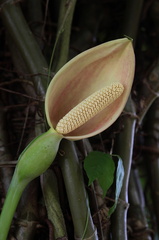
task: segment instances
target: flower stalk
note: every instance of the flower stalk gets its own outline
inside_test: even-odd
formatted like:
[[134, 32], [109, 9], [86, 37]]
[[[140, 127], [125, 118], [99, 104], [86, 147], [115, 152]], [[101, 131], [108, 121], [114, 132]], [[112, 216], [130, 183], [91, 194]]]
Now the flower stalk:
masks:
[[23, 152], [20, 156], [10, 185], [4, 205], [0, 217], [0, 240], [6, 240], [12, 219], [17, 206], [21, 196], [25, 188], [29, 182], [37, 177], [47, 170], [51, 164], [57, 152], [60, 142], [62, 138], [55, 132], [52, 129], [33, 140]]

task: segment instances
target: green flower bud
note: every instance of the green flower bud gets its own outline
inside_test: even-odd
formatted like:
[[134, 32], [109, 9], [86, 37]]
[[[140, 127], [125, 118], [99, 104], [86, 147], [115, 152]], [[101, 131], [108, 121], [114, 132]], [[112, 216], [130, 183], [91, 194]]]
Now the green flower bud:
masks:
[[52, 129], [50, 129], [50, 130], [34, 139], [27, 147], [22, 153], [19, 158], [19, 160], [16, 169], [16, 174], [18, 175], [19, 181], [24, 180], [25, 182], [25, 180], [29, 182], [33, 179], [37, 177], [47, 170], [53, 161], [56, 155], [58, 150], [59, 144], [62, 138], [59, 134]]

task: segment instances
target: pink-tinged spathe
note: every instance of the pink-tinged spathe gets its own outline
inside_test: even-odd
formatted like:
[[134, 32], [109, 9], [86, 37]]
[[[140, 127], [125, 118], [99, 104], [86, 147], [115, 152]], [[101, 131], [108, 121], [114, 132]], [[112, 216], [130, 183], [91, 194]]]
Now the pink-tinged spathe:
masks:
[[90, 49], [78, 55], [62, 67], [54, 77], [49, 86], [46, 95], [45, 106], [46, 116], [50, 127], [56, 130], [56, 126], [60, 119], [70, 111], [74, 107], [93, 93], [104, 87], [108, 86], [115, 82], [120, 82], [124, 87], [124, 91], [121, 96], [90, 120], [80, 127], [66, 135], [62, 135], [64, 139], [77, 140], [93, 136], [107, 129], [120, 115], [126, 103], [132, 87], [135, 65], [135, 58], [132, 43], [132, 41], [126, 38], [121, 38], [123, 39], [114, 40]]

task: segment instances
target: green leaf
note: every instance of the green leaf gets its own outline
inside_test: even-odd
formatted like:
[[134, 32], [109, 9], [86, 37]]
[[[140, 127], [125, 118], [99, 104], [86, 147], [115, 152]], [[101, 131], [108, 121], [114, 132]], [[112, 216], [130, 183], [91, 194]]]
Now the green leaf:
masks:
[[123, 182], [124, 174], [124, 169], [122, 159], [117, 155], [113, 155], [113, 156], [118, 158], [118, 162], [116, 172], [116, 183], [115, 198], [115, 202], [113, 206], [109, 209], [109, 216], [113, 213], [117, 205], [118, 200], [121, 190]]
[[114, 180], [115, 165], [111, 155], [103, 153], [103, 152], [94, 151], [94, 152], [89, 153], [89, 154], [85, 159], [84, 164], [84, 168], [86, 172], [89, 179], [89, 186], [94, 180], [98, 180], [99, 183], [103, 191], [103, 196], [105, 196], [108, 190], [112, 184]]

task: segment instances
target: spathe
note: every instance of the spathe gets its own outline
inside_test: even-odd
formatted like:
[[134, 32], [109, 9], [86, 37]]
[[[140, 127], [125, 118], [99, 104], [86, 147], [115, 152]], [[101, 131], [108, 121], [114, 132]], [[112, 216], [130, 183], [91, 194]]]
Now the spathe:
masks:
[[64, 138], [72, 140], [77, 140], [93, 136], [101, 132], [110, 126], [120, 115], [126, 103], [131, 90], [134, 75], [135, 61], [134, 53], [131, 40], [125, 38], [111, 41], [90, 49], [80, 54], [67, 63], [54, 77], [49, 86], [46, 96], [45, 106], [46, 116], [50, 127], [56, 129], [56, 126], [60, 119], [64, 117], [70, 110], [89, 96], [100, 89], [110, 85], [115, 82], [121, 83], [124, 87], [124, 92], [119, 98], [90, 120], [75, 130], [63, 136]]

